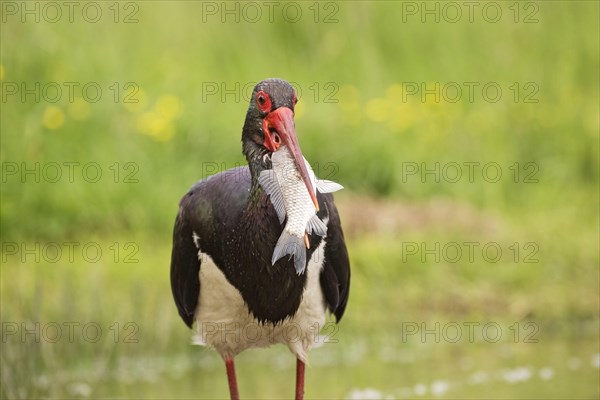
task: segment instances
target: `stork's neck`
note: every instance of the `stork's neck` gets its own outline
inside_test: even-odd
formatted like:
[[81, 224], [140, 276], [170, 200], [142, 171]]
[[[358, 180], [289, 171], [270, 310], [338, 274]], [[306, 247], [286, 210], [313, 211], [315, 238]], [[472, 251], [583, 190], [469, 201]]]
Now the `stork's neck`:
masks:
[[243, 141], [243, 151], [248, 163], [252, 182], [249, 196], [247, 209], [253, 209], [260, 208], [265, 202], [267, 196], [258, 180], [260, 174], [263, 170], [271, 168], [271, 162], [268, 156], [268, 151], [263, 147], [258, 145], [249, 139], [248, 141]]

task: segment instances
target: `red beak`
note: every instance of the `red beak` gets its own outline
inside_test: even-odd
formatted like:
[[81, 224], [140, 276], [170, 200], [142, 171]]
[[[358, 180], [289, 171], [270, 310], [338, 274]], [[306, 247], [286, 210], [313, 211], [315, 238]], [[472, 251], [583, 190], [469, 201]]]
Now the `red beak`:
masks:
[[[282, 143], [287, 146], [294, 160], [296, 166], [314, 204], [317, 211], [319, 210], [315, 189], [313, 187], [299, 146], [295, 130], [294, 122], [293, 118], [294, 114], [292, 110], [286, 107], [280, 107], [268, 114], [265, 118], [263, 123], [263, 127], [265, 138], [264, 145], [269, 151], [274, 152], [280, 147]], [[271, 134], [270, 128], [276, 131]]]

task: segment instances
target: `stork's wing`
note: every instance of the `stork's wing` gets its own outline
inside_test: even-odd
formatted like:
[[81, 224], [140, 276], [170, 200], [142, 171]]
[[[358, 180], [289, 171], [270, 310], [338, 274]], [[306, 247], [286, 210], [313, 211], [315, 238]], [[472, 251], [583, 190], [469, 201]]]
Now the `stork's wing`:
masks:
[[184, 199], [181, 200], [179, 212], [176, 218], [173, 235], [173, 245], [171, 261], [171, 287], [174, 298], [179, 314], [188, 327], [192, 327], [200, 289], [199, 273], [201, 261], [198, 256], [198, 250], [194, 244], [193, 235], [193, 231]]
[[181, 200], [178, 214], [176, 218], [173, 235], [173, 247], [171, 261], [171, 286], [174, 299], [180, 315], [188, 327], [192, 327], [199, 297], [200, 289], [199, 273], [202, 261], [199, 256], [200, 252], [208, 254], [217, 264], [221, 258], [221, 244], [218, 238], [223, 236], [223, 230], [235, 222], [247, 201], [250, 178], [248, 167], [237, 167], [197, 182]]
[[319, 206], [321, 211], [318, 214], [325, 213], [322, 217], [328, 217], [327, 234], [325, 241], [323, 269], [320, 278], [321, 287], [329, 310], [336, 316], [338, 323], [342, 317], [345, 310], [349, 294], [350, 276], [350, 265], [343, 232], [338, 212], [331, 194], [319, 195], [320, 202]]

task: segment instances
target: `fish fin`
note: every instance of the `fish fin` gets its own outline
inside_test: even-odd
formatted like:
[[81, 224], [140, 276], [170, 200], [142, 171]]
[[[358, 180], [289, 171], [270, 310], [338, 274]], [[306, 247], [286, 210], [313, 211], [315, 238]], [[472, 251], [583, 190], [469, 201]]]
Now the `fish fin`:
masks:
[[305, 164], [309, 175], [310, 180], [315, 189], [322, 193], [330, 193], [338, 191], [344, 188], [343, 186], [335, 182], [323, 179], [318, 179], [315, 174], [311, 166], [305, 158], [304, 159]]
[[327, 232], [327, 228], [323, 221], [315, 214], [309, 221], [306, 228], [306, 231], [311, 234], [316, 234], [320, 236], [325, 236]]
[[284, 204], [283, 197], [281, 192], [280, 187], [275, 174], [275, 171], [271, 169], [272, 170], [263, 170], [260, 174], [258, 179], [260, 184], [268, 195], [270, 196], [270, 200], [274, 207], [277, 213], [279, 220], [281, 225], [285, 219], [286, 214]]
[[316, 189], [321, 193], [331, 193], [343, 189], [343, 186], [335, 182], [323, 179], [319, 179], [316, 184]]
[[309, 175], [309, 179], [314, 189], [316, 190], [317, 184], [317, 178], [312, 167], [306, 159], [306, 158], [302, 157], [304, 158], [305, 165], [307, 169]]
[[304, 271], [306, 267], [306, 248], [304, 242], [304, 238], [289, 234], [285, 229], [279, 238], [274, 250], [272, 258], [272, 264], [284, 256], [289, 254], [293, 256], [294, 260], [295, 269], [298, 275], [301, 275]]

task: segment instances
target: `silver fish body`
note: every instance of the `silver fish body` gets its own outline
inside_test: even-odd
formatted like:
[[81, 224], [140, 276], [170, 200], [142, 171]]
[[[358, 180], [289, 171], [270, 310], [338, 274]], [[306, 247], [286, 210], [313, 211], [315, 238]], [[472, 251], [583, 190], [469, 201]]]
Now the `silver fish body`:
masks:
[[[296, 272], [301, 275], [306, 267], [306, 255], [305, 234], [315, 234], [325, 237], [327, 229], [325, 225], [316, 214], [316, 209], [305, 184], [300, 175], [287, 146], [281, 146], [271, 157], [272, 169], [262, 171], [259, 177], [259, 182], [268, 195], [278, 215], [279, 221], [283, 223], [287, 215], [287, 221], [273, 252], [272, 260], [273, 264], [282, 257], [286, 255], [293, 255]], [[344, 187], [334, 182], [323, 180], [318, 180], [308, 162], [304, 159], [313, 188], [322, 193], [334, 192]]]

